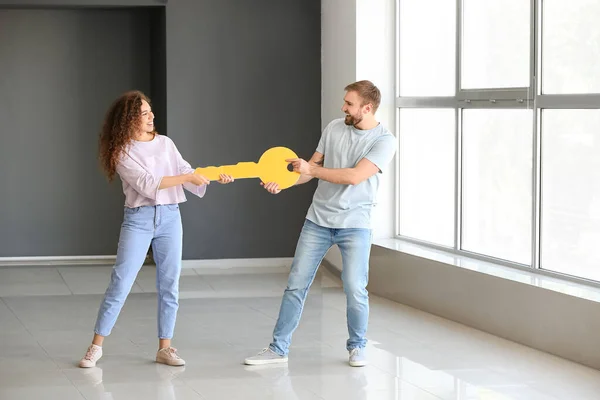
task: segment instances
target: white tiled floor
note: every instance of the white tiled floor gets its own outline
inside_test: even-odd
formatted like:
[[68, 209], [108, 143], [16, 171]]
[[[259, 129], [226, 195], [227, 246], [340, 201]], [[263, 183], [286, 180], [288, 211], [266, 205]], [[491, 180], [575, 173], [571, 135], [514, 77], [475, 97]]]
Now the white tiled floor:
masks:
[[174, 344], [188, 363], [183, 369], [153, 364], [156, 347], [156, 303], [154, 268], [146, 267], [142, 270], [113, 332], [104, 344], [104, 356], [96, 368], [84, 370], [76, 366], [90, 341], [97, 310], [110, 275], [110, 267], [0, 268], [0, 400], [143, 399], [267, 400], [271, 399], [310, 400], [437, 400], [509, 400], [571, 400], [600, 399], [600, 372], [486, 334], [372, 295], [368, 350], [371, 364], [364, 368], [352, 368], [347, 365], [345, 313], [345, 298], [338, 280], [324, 271], [320, 272], [310, 293], [300, 326], [294, 337], [288, 366], [250, 367], [242, 365], [242, 359], [268, 345], [287, 277], [285, 269], [272, 268], [228, 270], [186, 270], [181, 281], [181, 300]]

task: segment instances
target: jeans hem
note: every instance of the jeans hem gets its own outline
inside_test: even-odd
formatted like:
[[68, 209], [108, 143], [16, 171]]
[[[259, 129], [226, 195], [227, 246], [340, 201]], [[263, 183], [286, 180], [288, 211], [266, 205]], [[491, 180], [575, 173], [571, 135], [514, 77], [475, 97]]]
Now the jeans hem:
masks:
[[271, 345], [269, 345], [269, 349], [278, 355], [283, 357], [287, 356], [287, 353], [283, 354], [282, 354], [278, 351]]
[[360, 345], [356, 345], [351, 347], [347, 347], [345, 348], [349, 351], [352, 351], [354, 349], [362, 349], [366, 348], [366, 345], [362, 346]]

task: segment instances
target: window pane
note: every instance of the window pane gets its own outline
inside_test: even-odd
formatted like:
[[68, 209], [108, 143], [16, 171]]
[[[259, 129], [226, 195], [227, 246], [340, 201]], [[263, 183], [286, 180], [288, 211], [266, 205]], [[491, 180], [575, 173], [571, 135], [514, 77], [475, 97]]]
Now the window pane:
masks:
[[455, 109], [401, 109], [400, 114], [400, 135], [399, 158], [400, 162], [399, 185], [399, 221], [400, 234], [426, 241], [453, 247], [454, 241], [455, 133]]
[[399, 21], [399, 46], [400, 96], [454, 96], [456, 92], [455, 81], [456, 67], [456, 2], [445, 0], [400, 0]]
[[533, 112], [529, 110], [491, 110], [463, 110], [463, 202], [462, 249], [523, 264], [531, 264], [532, 192], [532, 152]]
[[530, 0], [464, 0], [463, 19], [463, 44], [461, 85], [463, 89], [530, 87]]
[[542, 119], [542, 177], [541, 264], [542, 268], [600, 281], [600, 254], [598, 250], [600, 239], [600, 134], [597, 129], [600, 125], [600, 110], [543, 110]]
[[596, 0], [544, 0], [543, 5], [542, 60], [542, 77], [543, 93], [553, 94], [600, 93], [600, 75], [597, 70], [600, 63], [600, 2]]

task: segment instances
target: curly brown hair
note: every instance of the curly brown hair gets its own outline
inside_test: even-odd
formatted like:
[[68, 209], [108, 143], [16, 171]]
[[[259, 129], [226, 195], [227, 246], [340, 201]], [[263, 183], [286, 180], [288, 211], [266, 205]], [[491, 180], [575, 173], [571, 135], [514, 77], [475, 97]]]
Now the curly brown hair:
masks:
[[99, 157], [101, 166], [107, 176], [109, 181], [113, 180], [116, 173], [116, 167], [123, 152], [127, 146], [132, 141], [140, 123], [142, 101], [144, 100], [150, 104], [150, 100], [143, 92], [134, 89], [123, 94], [113, 102], [106, 113], [100, 134], [99, 143]]

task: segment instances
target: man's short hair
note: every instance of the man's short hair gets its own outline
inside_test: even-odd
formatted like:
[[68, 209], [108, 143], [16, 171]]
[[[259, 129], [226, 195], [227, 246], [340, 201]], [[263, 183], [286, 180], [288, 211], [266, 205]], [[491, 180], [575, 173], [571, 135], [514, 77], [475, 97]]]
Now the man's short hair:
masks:
[[376, 112], [380, 104], [381, 99], [381, 95], [380, 91], [371, 81], [367, 80], [362, 80], [350, 84], [345, 87], [345, 91], [355, 91], [363, 99], [361, 106], [363, 106], [370, 103], [373, 108], [373, 114]]

